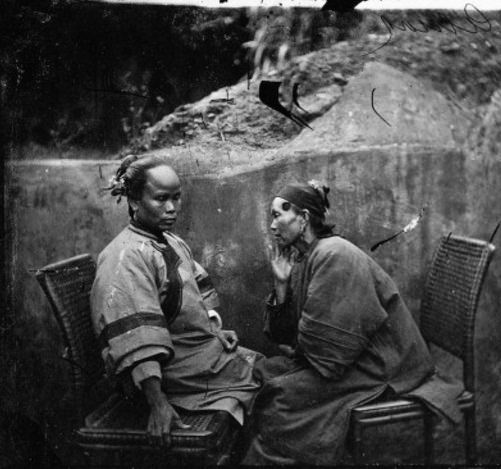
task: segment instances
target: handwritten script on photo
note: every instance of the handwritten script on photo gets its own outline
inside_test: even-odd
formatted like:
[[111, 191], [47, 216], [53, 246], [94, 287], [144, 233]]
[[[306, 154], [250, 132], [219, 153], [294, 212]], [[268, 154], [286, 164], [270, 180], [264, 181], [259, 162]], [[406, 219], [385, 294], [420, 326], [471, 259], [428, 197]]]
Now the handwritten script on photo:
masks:
[[369, 54], [376, 52], [391, 42], [395, 30], [400, 31], [407, 31], [415, 33], [426, 33], [431, 31], [452, 33], [457, 35], [458, 33], [473, 34], [477, 34], [481, 32], [488, 32], [492, 30], [492, 25], [488, 18], [473, 4], [467, 3], [464, 7], [462, 13], [454, 12], [445, 12], [439, 11], [435, 13], [432, 19], [420, 19], [416, 21], [404, 20], [393, 20], [384, 14], [379, 16], [389, 35], [385, 43], [368, 53]]

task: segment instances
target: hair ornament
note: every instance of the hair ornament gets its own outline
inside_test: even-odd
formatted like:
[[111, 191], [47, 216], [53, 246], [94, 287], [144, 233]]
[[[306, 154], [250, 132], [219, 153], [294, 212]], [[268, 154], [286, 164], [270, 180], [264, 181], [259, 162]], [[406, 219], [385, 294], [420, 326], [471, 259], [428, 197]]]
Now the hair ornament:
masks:
[[321, 190], [321, 186], [319, 181], [317, 180], [309, 180], [307, 184], [315, 190], [317, 191]]
[[327, 195], [330, 191], [330, 189], [328, 186], [324, 185], [317, 180], [310, 180], [307, 184], [312, 188], [315, 190], [315, 191], [319, 196], [325, 208], [325, 211], [328, 212], [328, 208], [330, 207], [330, 204], [328, 200]]
[[126, 184], [124, 177], [117, 177], [117, 175], [113, 175], [109, 180], [109, 186], [105, 190], [110, 190], [111, 196], [118, 196], [117, 201], [119, 204], [121, 197], [127, 194]]
[[126, 156], [122, 161], [119, 168], [117, 169], [116, 174], [109, 179], [109, 185], [105, 190], [110, 190], [110, 194], [113, 196], [118, 196], [117, 203], [121, 202], [121, 196], [128, 196], [127, 183], [127, 179], [126, 175], [127, 171], [131, 164], [138, 160], [139, 156], [132, 154]]

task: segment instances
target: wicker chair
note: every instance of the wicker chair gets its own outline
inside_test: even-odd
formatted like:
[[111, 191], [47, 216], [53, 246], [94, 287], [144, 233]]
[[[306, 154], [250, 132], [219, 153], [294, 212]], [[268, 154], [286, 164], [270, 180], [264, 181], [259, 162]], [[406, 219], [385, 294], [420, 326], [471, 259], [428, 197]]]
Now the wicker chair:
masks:
[[[476, 464], [475, 395], [474, 352], [474, 324], [477, 305], [485, 275], [495, 249], [493, 245], [484, 241], [451, 235], [442, 238], [434, 255], [432, 264], [427, 276], [421, 304], [421, 331], [426, 341], [440, 347], [463, 361], [464, 392], [458, 397], [458, 404], [464, 415], [465, 431], [464, 433], [466, 464]], [[414, 400], [400, 398], [359, 406], [352, 411], [350, 444], [355, 462], [360, 464], [363, 454], [363, 430], [368, 427], [418, 419], [422, 419], [424, 426], [424, 447], [426, 464], [433, 464], [433, 417], [430, 411], [422, 404]]]
[[95, 274], [95, 264], [87, 253], [38, 269], [36, 276], [49, 300], [63, 335], [66, 347], [65, 358], [71, 366], [72, 387], [70, 394], [75, 414], [76, 424], [80, 427], [75, 433], [75, 443], [83, 449], [90, 465], [118, 465], [151, 467], [169, 464], [205, 464], [218, 465], [230, 462], [230, 455], [238, 435], [233, 419], [225, 412], [190, 412], [179, 410], [184, 422], [192, 426], [187, 430], [172, 430], [172, 445], [168, 448], [150, 446], [145, 432], [149, 411], [141, 395], [133, 399], [127, 399], [117, 392], [112, 382], [105, 377], [99, 345], [92, 326], [90, 315], [89, 294]]

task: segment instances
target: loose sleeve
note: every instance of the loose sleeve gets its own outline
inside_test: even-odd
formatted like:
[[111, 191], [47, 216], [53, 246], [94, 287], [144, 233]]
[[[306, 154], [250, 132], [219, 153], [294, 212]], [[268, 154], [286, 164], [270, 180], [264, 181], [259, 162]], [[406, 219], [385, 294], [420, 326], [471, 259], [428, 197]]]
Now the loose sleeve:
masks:
[[311, 275], [301, 316], [298, 327], [298, 342], [299, 348], [310, 363], [322, 376], [332, 379], [339, 379], [349, 365], [354, 363], [362, 352], [366, 349], [372, 336], [386, 319], [387, 314], [377, 294], [376, 282], [373, 277], [369, 258], [361, 251], [354, 247], [349, 249], [330, 250], [326, 252], [320, 251], [312, 254], [311, 263]]
[[141, 388], [141, 382], [149, 378], [153, 377], [162, 378], [162, 374], [160, 365], [158, 361], [148, 360], [149, 361], [142, 362], [138, 364], [133, 368], [131, 373], [132, 379], [136, 387]]
[[281, 304], [276, 304], [276, 294], [274, 290], [267, 298], [264, 315], [264, 333], [269, 339], [278, 344], [282, 344], [294, 346], [297, 332], [297, 325], [290, 307], [290, 295], [287, 295], [286, 301]]
[[[131, 371], [141, 362], [156, 361], [162, 364], [166, 364], [175, 353], [165, 317], [162, 312], [159, 300], [159, 289], [161, 282], [161, 265], [154, 255], [152, 247], [144, 244], [140, 248], [123, 247], [118, 256], [109, 256], [98, 263], [97, 275], [91, 293], [91, 303], [94, 325], [99, 337], [102, 349], [102, 354], [108, 375], [118, 375], [126, 370]], [[144, 366], [138, 369], [133, 377], [134, 381], [146, 378]], [[154, 370], [153, 375], [158, 373]]]

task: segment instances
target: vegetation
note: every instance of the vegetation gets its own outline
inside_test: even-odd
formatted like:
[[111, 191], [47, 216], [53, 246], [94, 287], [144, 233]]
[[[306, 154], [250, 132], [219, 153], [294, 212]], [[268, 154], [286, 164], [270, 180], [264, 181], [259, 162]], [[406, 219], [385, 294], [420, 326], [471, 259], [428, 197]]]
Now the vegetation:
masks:
[[[163, 118], [187, 103], [193, 103], [215, 90], [234, 85], [239, 81], [259, 77], [292, 78], [305, 63], [300, 57], [313, 51], [320, 51], [306, 63], [315, 62], [317, 73], [310, 72], [301, 92], [310, 92], [357, 74], [368, 60], [380, 60], [429, 81], [436, 88], [470, 108], [487, 103], [501, 79], [499, 12], [490, 13], [487, 24], [475, 11], [470, 13], [478, 23], [475, 34], [463, 30], [472, 27], [462, 12], [411, 11], [403, 12], [353, 12], [340, 15], [333, 12], [308, 9], [261, 8], [208, 10], [188, 7], [115, 5], [65, 0], [40, 0], [33, 2], [5, 0], [1, 20], [1, 63], [0, 80], [10, 157], [112, 157], [127, 149], [140, 150], [152, 148], [143, 136]], [[153, 148], [177, 142], [168, 134], [155, 140]], [[250, 104], [248, 120], [261, 119]], [[370, 55], [388, 39], [390, 43]], [[465, 27], [453, 30], [451, 24]]]

